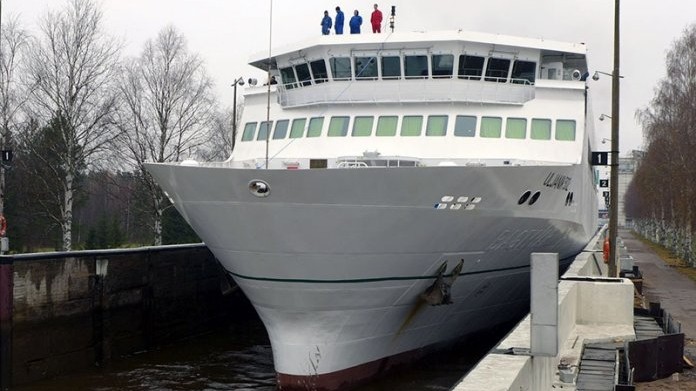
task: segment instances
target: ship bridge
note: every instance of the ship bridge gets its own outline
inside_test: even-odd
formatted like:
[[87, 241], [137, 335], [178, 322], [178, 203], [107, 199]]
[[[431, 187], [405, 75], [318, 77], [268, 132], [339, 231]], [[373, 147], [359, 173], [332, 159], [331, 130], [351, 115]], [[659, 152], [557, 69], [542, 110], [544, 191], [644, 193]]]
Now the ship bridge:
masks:
[[262, 55], [252, 58], [251, 65], [267, 71], [280, 83], [275, 87], [278, 103], [284, 108], [291, 108], [325, 104], [432, 102], [452, 102], [515, 105], [521, 105], [535, 98], [537, 87], [567, 87], [569, 82], [581, 85], [588, 73], [584, 44], [574, 44], [534, 39], [456, 31], [427, 33], [422, 32], [379, 34], [321, 36], [306, 42], [277, 50], [271, 57]]

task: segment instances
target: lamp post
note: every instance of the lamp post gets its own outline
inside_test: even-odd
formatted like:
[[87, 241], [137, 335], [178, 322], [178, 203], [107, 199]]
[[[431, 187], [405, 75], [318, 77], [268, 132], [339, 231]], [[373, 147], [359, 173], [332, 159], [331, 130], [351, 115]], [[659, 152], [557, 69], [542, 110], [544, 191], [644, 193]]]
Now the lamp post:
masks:
[[245, 83], [243, 77], [238, 77], [240, 78], [235, 79], [232, 85], [233, 87], [233, 103], [232, 116], [233, 114], [232, 123], [233, 136], [232, 145], [232, 151], [233, 151], [236, 143], [237, 133], [237, 116], [236, 112], [237, 106], [237, 85], [243, 86]]
[[609, 274], [610, 277], [618, 277], [617, 265], [618, 257], [617, 251], [618, 197], [619, 132], [619, 93], [620, 83], [619, 84], [620, 73], [620, 0], [615, 0], [614, 19], [614, 65], [612, 73], [612, 106], [611, 147], [610, 193], [610, 211], [609, 234], [610, 241]]
[[620, 0], [615, 0], [614, 15], [614, 61], [612, 74], [600, 71], [595, 71], [593, 78], [595, 81], [599, 79], [599, 74], [611, 76], [612, 80], [612, 112], [611, 116], [601, 115], [599, 119], [609, 118], [612, 120], [611, 127], [611, 140], [610, 193], [609, 239], [610, 243], [609, 258], [609, 277], [618, 277], [617, 264], [618, 259], [617, 254], [618, 196], [618, 171], [619, 149], [619, 91], [620, 67]]

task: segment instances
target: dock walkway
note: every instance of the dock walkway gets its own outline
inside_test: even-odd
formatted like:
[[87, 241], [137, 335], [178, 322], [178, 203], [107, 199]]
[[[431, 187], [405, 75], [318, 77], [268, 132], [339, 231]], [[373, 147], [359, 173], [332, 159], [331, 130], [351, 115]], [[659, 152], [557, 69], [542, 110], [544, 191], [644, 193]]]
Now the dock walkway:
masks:
[[[634, 236], [634, 232], [627, 230], [620, 230], [619, 234], [629, 252], [634, 259], [634, 263], [638, 266], [643, 276], [643, 294], [648, 302], [661, 302], [661, 307], [671, 314], [673, 318], [681, 323], [682, 331], [688, 339], [696, 339], [696, 282], [669, 266], [650, 248]], [[696, 353], [696, 349], [692, 348], [692, 355]]]

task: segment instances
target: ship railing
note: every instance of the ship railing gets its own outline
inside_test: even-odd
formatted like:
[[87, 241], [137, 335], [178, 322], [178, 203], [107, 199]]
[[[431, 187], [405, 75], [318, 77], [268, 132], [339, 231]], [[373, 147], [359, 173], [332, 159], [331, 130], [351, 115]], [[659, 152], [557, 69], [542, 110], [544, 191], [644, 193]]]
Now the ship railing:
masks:
[[330, 81], [303, 86], [293, 83], [278, 86], [278, 103], [284, 107], [298, 107], [330, 103], [335, 104], [406, 102], [454, 102], [487, 103], [515, 105], [521, 105], [535, 97], [535, 86], [526, 79], [514, 79], [510, 82], [493, 82], [477, 80], [442, 78], [444, 79], [395, 79]]

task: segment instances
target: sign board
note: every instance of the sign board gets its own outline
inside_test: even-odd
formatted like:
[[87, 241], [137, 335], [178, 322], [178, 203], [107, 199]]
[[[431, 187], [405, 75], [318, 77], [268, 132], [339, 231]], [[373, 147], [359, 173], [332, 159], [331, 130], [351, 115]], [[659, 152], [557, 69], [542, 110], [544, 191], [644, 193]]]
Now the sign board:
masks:
[[599, 187], [602, 188], [608, 188], [609, 186], [609, 180], [607, 179], [603, 179], [599, 180]]
[[13, 155], [13, 154], [12, 150], [2, 150], [1, 152], [2, 158], [2, 162], [8, 163], [11, 162]]
[[605, 166], [609, 165], [609, 152], [592, 152], [591, 155], [591, 164], [594, 166]]

